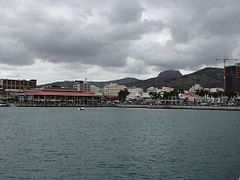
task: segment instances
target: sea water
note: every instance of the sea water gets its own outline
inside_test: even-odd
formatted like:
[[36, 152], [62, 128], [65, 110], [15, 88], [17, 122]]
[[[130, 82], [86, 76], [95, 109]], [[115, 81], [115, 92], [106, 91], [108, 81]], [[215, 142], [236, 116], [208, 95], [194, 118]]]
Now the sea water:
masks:
[[87, 108], [83, 111], [79, 111], [75, 108], [12, 108], [0, 108], [0, 179], [90, 179], [189, 179], [234, 180], [239, 178], [240, 174], [240, 112], [218, 111], [174, 110], [103, 108]]

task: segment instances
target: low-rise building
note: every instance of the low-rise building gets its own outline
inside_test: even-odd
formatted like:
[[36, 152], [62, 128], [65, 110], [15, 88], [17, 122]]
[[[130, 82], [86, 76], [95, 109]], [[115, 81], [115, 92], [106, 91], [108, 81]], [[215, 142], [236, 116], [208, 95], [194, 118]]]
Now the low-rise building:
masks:
[[192, 92], [187, 92], [183, 94], [179, 94], [179, 98], [182, 99], [187, 99], [188, 101], [192, 101], [192, 102], [201, 98], [200, 96]]
[[94, 85], [90, 85], [90, 92], [98, 93], [102, 93], [101, 88], [98, 87]]
[[150, 99], [152, 97], [148, 94], [150, 93], [144, 92], [142, 94], [142, 99]]
[[143, 93], [143, 90], [144, 89], [135, 87], [132, 87], [128, 88], [128, 90], [129, 94], [126, 99], [129, 100], [137, 99], [141, 98]]
[[189, 91], [190, 92], [191, 92], [195, 93], [196, 91], [203, 90], [203, 86], [202, 88], [200, 84], [196, 84], [190, 88]]
[[71, 106], [90, 105], [100, 105], [103, 96], [101, 95], [96, 94], [92, 92], [82, 92], [77, 90], [63, 89], [31, 89], [27, 90], [23, 90], [25, 91], [20, 95], [19, 96], [19, 103], [23, 105], [36, 106]]
[[86, 80], [84, 81], [80, 80], [76, 80], [73, 85], [73, 89], [75, 89], [81, 92], [90, 92], [90, 85]]
[[175, 88], [167, 87], [162, 87], [161, 90], [160, 88], [158, 92], [162, 93], [166, 92], [169, 93], [175, 90], [173, 89]]
[[209, 92], [213, 93], [220, 92], [224, 92], [224, 89], [222, 88], [211, 88], [210, 87]]
[[106, 84], [103, 88], [103, 92], [104, 96], [115, 97], [117, 97], [119, 92], [122, 90], [126, 89], [128, 88], [124, 85], [120, 85], [116, 83], [109, 83], [111, 84]]
[[147, 91], [145, 92], [150, 93], [158, 93], [159, 89], [155, 87], [151, 87], [147, 88]]

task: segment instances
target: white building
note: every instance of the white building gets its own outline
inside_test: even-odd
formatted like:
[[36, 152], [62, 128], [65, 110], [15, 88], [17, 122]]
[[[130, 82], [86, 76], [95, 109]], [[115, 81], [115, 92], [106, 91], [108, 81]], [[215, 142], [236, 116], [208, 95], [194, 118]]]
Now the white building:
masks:
[[73, 85], [73, 89], [77, 89], [78, 91], [85, 92], [90, 92], [90, 86], [86, 80], [84, 81], [80, 80], [76, 80]]
[[142, 99], [150, 99], [152, 97], [148, 94], [150, 93], [144, 92], [142, 94]]
[[155, 87], [150, 87], [147, 89], [147, 93], [152, 93], [150, 92], [158, 93], [159, 89]]
[[90, 92], [99, 93], [101, 93], [101, 88], [98, 87], [94, 85], [90, 85]]
[[190, 92], [195, 92], [199, 90], [203, 90], [203, 87], [200, 86], [200, 84], [196, 84], [190, 88], [189, 91]]
[[126, 89], [128, 88], [124, 85], [120, 85], [116, 83], [111, 83], [106, 85], [103, 87], [103, 92], [105, 96], [118, 96], [119, 91]]
[[141, 88], [133, 87], [129, 87], [131, 88], [128, 88], [129, 95], [127, 97], [128, 100], [137, 99], [141, 98], [143, 93], [143, 89]]
[[224, 89], [222, 88], [211, 88], [210, 91], [211, 93], [220, 92], [224, 92]]
[[162, 93], [167, 92], [168, 93], [173, 91], [174, 89], [175, 88], [167, 87], [162, 87], [161, 90], [160, 88], [158, 92]]

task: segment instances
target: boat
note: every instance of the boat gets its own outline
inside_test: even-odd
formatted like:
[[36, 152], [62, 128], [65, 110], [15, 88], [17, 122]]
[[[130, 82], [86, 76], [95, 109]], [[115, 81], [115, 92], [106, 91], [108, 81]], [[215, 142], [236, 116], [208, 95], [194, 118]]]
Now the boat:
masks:
[[0, 107], [8, 107], [10, 105], [6, 104], [1, 104], [0, 102]]
[[79, 111], [85, 110], [85, 108], [83, 107], [78, 108]]

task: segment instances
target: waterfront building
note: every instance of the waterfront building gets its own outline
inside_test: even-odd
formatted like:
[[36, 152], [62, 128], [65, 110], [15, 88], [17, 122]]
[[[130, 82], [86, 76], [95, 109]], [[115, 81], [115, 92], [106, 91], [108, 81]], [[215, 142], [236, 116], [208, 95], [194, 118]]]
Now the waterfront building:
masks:
[[148, 94], [150, 93], [144, 92], [142, 94], [142, 99], [150, 99], [152, 97]]
[[108, 83], [110, 84], [106, 84], [103, 88], [103, 92], [104, 96], [111, 97], [118, 97], [118, 93], [122, 90], [127, 89], [128, 88], [124, 85], [120, 85], [116, 83]]
[[189, 91], [189, 92], [193, 92], [194, 93], [200, 90], [203, 90], [203, 86], [202, 88], [200, 84], [196, 84], [190, 88]]
[[213, 93], [220, 92], [224, 92], [224, 89], [222, 88], [211, 88], [210, 87], [209, 92]]
[[73, 85], [73, 89], [75, 89], [81, 92], [90, 92], [90, 85], [86, 80], [84, 81], [80, 80], [76, 80]]
[[100, 105], [102, 100], [102, 95], [97, 94], [92, 92], [82, 92], [77, 90], [63, 89], [31, 89], [27, 90], [23, 90], [25, 91], [23, 93], [19, 95], [19, 102], [21, 105], [38, 106], [72, 106], [91, 105]]
[[90, 85], [90, 92], [98, 93], [102, 93], [101, 88], [98, 87], [94, 85]]
[[224, 68], [225, 74], [224, 72], [225, 77], [223, 78], [225, 78], [224, 89], [225, 94], [231, 93], [232, 92], [236, 93], [240, 93], [240, 63], [236, 63], [235, 65], [231, 66], [225, 66]]
[[142, 97], [143, 91], [143, 90], [144, 89], [135, 87], [132, 87], [128, 88], [129, 95], [125, 98], [128, 100], [138, 99]]
[[2, 90], [9, 89], [14, 89], [12, 90], [20, 89], [35, 88], [37, 84], [37, 80], [32, 80], [34, 79], [27, 81], [29, 80], [22, 80], [6, 79], [0, 79], [0, 89], [4, 89]]
[[37, 80], [33, 79], [29, 80], [30, 81], [26, 80], [22, 80], [8, 79], [0, 79], [0, 95], [5, 95], [10, 93], [8, 92], [15, 92], [13, 93], [20, 92], [24, 89], [33, 88], [35, 88], [37, 84]]
[[175, 88], [167, 87], [163, 87], [157, 91], [160, 93], [164, 93], [165, 92], [169, 93], [175, 90], [173, 89]]
[[198, 95], [192, 92], [187, 92], [183, 94], [179, 94], [179, 98], [182, 99], [187, 99], [187, 100], [192, 102], [196, 100], [200, 100], [198, 99], [202, 98]]
[[158, 93], [159, 89], [155, 87], [149, 87], [146, 92], [149, 93]]

